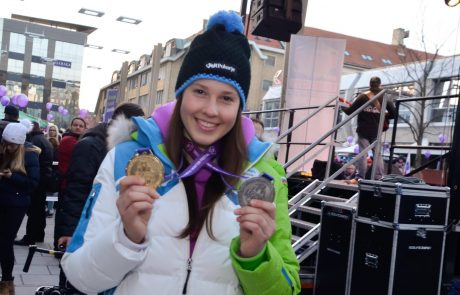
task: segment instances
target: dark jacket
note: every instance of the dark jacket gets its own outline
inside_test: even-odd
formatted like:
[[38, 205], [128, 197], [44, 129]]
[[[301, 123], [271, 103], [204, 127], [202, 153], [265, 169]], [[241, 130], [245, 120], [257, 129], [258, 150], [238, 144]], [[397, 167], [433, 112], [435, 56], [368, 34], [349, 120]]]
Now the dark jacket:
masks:
[[66, 177], [67, 187], [60, 196], [59, 202], [59, 206], [56, 219], [55, 229], [58, 236], [72, 236], [73, 233], [78, 223], [79, 219], [87, 198], [92, 188], [93, 181], [101, 164], [107, 153], [106, 141], [107, 133], [107, 126], [104, 122], [86, 132], [80, 140], [76, 143], [71, 159], [70, 164]]
[[[24, 160], [25, 160], [25, 167], [27, 175], [17, 172], [13, 172], [11, 178], [0, 177], [0, 206], [21, 207], [28, 207], [31, 201], [30, 197], [32, 192], [36, 189], [39, 183], [40, 176], [39, 157], [39, 150], [27, 141], [24, 145], [26, 149]], [[0, 154], [0, 162], [2, 161], [2, 157]]]
[[58, 149], [59, 161], [59, 165], [58, 167], [61, 181], [60, 186], [60, 190], [65, 190], [66, 186], [66, 176], [69, 166], [73, 150], [80, 136], [81, 135], [70, 132], [64, 133]]
[[40, 148], [41, 152], [39, 157], [40, 171], [40, 186], [44, 187], [50, 182], [52, 170], [53, 156], [53, 147], [42, 131], [32, 131], [30, 134], [32, 144]]
[[[357, 125], [356, 131], [359, 136], [368, 139], [371, 143], [376, 139], [377, 135], [380, 116], [380, 109], [371, 103], [358, 114]], [[343, 110], [347, 115], [351, 114], [363, 105], [369, 100], [368, 96], [364, 93], [361, 93], [355, 100], [352, 105], [348, 108], [344, 108]], [[387, 100], [386, 110], [388, 111], [388, 119], [391, 119], [395, 117], [395, 107], [392, 102]], [[381, 105], [383, 97], [378, 99]]]

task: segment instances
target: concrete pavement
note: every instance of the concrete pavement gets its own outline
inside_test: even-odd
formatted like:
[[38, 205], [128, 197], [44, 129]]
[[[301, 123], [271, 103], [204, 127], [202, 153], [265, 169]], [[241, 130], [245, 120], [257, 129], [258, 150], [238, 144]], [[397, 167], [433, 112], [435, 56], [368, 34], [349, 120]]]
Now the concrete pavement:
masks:
[[[28, 272], [26, 273], [22, 271], [28, 254], [28, 247], [14, 245], [15, 257], [15, 263], [13, 273], [15, 280], [15, 295], [31, 295], [35, 294], [35, 290], [40, 286], [48, 286], [57, 285], [59, 280], [59, 261], [53, 256], [47, 254], [37, 253], [34, 256]], [[54, 215], [53, 218], [47, 218], [46, 221], [45, 236], [44, 243], [38, 243], [37, 246], [43, 248], [52, 249], [53, 242], [54, 220]], [[18, 239], [22, 238], [25, 233], [25, 228], [27, 220], [27, 216], [26, 216], [17, 235]]]

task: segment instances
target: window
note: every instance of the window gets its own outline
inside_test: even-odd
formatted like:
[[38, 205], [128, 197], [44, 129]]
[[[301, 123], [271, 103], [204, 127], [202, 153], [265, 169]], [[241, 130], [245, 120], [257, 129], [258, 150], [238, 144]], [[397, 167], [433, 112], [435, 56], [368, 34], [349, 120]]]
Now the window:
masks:
[[262, 83], [262, 88], [264, 91], [268, 91], [269, 87], [272, 86], [272, 81], [270, 80], [263, 80]]
[[163, 80], [165, 79], [165, 75], [166, 69], [163, 65], [162, 67], [160, 67], [158, 76], [158, 80]]
[[137, 76], [133, 77], [128, 80], [128, 90], [134, 89], [137, 88]]
[[147, 82], [148, 72], [145, 72], [141, 74], [141, 78], [140, 78], [141, 80], [140, 85], [141, 87], [147, 84]]
[[10, 34], [10, 38], [9, 51], [19, 53], [25, 54], [25, 44], [26, 38], [23, 34], [11, 33]]
[[48, 45], [48, 39], [33, 38], [33, 44], [32, 51], [32, 55], [40, 57], [47, 57]]
[[17, 73], [23, 73], [23, 63], [25, 63], [21, 60], [10, 59], [12, 58], [8, 59], [8, 72]]
[[[454, 115], [458, 102], [458, 96], [453, 98], [444, 98], [437, 100], [433, 100], [432, 105], [431, 114], [431, 118], [432, 122], [452, 122]], [[460, 79], [453, 79], [451, 80], [445, 80], [438, 83], [436, 91], [438, 95], [458, 95], [460, 91]]]
[[373, 59], [370, 55], [362, 54], [361, 56], [363, 60], [372, 61]]
[[[405, 85], [395, 85], [386, 87], [388, 91], [387, 94], [394, 100], [401, 97], [413, 97], [415, 93], [415, 86], [412, 84], [407, 84]], [[414, 107], [414, 102], [407, 102], [400, 104], [398, 124], [408, 124], [405, 122], [411, 122], [412, 115], [409, 109]]]
[[275, 66], [276, 60], [275, 56], [273, 56], [267, 55], [267, 59], [265, 59], [265, 65], [274, 67]]
[[383, 61], [381, 62], [387, 65], [391, 65], [392, 63], [392, 61], [388, 59], [382, 58], [381, 60]]
[[41, 64], [32, 62], [31, 65], [31, 74], [34, 75], [42, 77], [45, 77], [46, 66], [45, 64]]
[[148, 95], [143, 95], [139, 97], [139, 106], [140, 106], [145, 110], [147, 110], [149, 107]]
[[162, 104], [163, 96], [163, 90], [159, 90], [161, 91], [157, 91], [156, 104], [156, 105], [160, 105]]
[[[266, 113], [263, 113], [262, 118], [264, 125], [265, 128], [272, 128], [279, 127], [279, 112], [270, 112]], [[271, 99], [263, 102], [263, 110], [271, 110], [278, 109], [280, 105], [280, 100], [278, 99]]]

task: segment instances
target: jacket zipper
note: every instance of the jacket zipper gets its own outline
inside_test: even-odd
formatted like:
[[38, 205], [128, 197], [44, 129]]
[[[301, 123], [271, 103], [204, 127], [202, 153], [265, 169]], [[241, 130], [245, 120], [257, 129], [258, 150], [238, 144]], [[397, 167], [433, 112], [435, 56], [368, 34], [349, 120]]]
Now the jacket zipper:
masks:
[[188, 282], [192, 267], [191, 265], [192, 263], [192, 258], [190, 258], [192, 257], [188, 258], [187, 263], [187, 274], [185, 282], [183, 287], [183, 291], [182, 294], [187, 294], [187, 286]]

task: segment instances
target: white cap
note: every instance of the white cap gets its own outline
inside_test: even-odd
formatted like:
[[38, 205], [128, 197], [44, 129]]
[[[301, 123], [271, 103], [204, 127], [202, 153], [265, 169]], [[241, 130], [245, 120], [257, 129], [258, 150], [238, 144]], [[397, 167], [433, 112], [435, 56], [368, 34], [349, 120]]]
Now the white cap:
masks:
[[3, 132], [2, 137], [4, 140], [10, 143], [18, 144], [23, 145], [26, 139], [27, 129], [23, 124], [19, 123], [8, 123]]

